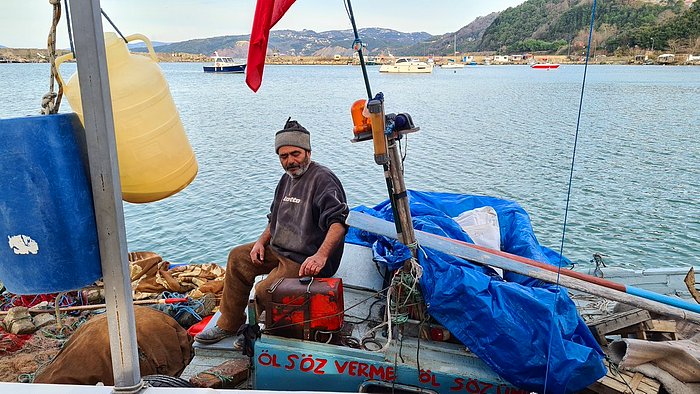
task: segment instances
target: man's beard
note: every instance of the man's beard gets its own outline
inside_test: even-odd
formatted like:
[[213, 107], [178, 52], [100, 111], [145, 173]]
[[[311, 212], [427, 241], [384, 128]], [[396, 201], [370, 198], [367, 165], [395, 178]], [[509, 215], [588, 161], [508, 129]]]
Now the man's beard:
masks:
[[301, 162], [297, 165], [296, 163], [290, 165], [285, 168], [286, 173], [293, 178], [298, 178], [302, 176], [308, 169], [310, 164], [310, 160], [308, 156]]

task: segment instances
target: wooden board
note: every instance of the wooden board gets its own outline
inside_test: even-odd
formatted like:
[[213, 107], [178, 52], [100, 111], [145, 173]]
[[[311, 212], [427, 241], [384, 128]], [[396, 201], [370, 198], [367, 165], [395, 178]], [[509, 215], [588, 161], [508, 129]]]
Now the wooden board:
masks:
[[248, 378], [249, 370], [249, 363], [247, 359], [235, 359], [227, 361], [216, 367], [201, 372], [190, 378], [190, 382], [196, 387], [219, 389], [229, 389], [236, 388], [238, 384], [244, 381]]
[[607, 375], [588, 387], [583, 393], [611, 394], [622, 393], [649, 394], [658, 394], [661, 388], [661, 383], [640, 373], [625, 371], [619, 371], [615, 368], [611, 368], [609, 364], [605, 362], [608, 371]]
[[[668, 320], [651, 319], [646, 321], [622, 328], [608, 334], [618, 334], [624, 336], [634, 334], [637, 339], [666, 340], [676, 340], [676, 321]], [[669, 334], [662, 336], [658, 334]]]
[[651, 320], [650, 312], [637, 308], [630, 310], [610, 315], [588, 322], [587, 324], [593, 334], [601, 345], [607, 345], [606, 335]]

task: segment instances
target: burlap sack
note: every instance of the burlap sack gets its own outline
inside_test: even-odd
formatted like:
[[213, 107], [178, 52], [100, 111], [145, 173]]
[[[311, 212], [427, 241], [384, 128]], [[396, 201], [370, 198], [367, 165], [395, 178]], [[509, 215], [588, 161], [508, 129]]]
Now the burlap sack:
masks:
[[[98, 315], [82, 325], [72, 336], [52, 362], [37, 373], [34, 383], [75, 384], [96, 385], [99, 381], [110, 386], [114, 384], [107, 321], [107, 315]], [[172, 318], [163, 312], [147, 307], [135, 306], [136, 327], [140, 368], [141, 375], [163, 374], [176, 377], [180, 375], [192, 358], [192, 339], [182, 327]]]

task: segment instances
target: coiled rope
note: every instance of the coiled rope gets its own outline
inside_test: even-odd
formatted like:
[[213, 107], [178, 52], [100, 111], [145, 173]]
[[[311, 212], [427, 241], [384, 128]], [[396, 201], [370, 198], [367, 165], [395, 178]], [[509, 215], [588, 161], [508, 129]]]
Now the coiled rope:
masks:
[[60, 0], [49, 0], [49, 4], [53, 5], [53, 16], [47, 42], [49, 61], [51, 68], [49, 82], [49, 92], [42, 97], [41, 104], [41, 114], [45, 115], [58, 113], [63, 93], [63, 87], [59, 81], [58, 84], [58, 92], [54, 92], [54, 83], [57, 79], [58, 72], [55, 64], [56, 56], [56, 29], [61, 16], [61, 4]]

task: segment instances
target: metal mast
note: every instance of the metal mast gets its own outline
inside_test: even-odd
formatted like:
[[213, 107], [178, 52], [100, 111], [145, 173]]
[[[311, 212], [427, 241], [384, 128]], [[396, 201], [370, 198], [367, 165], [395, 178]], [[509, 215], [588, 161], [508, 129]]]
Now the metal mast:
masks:
[[100, 0], [72, 0], [70, 10], [73, 30], [86, 137], [87, 152], [103, 274], [115, 392], [137, 392], [142, 386], [139, 364], [132, 293], [128, 263], [128, 256], [119, 171], [117, 159], [115, 134], [102, 23]]

